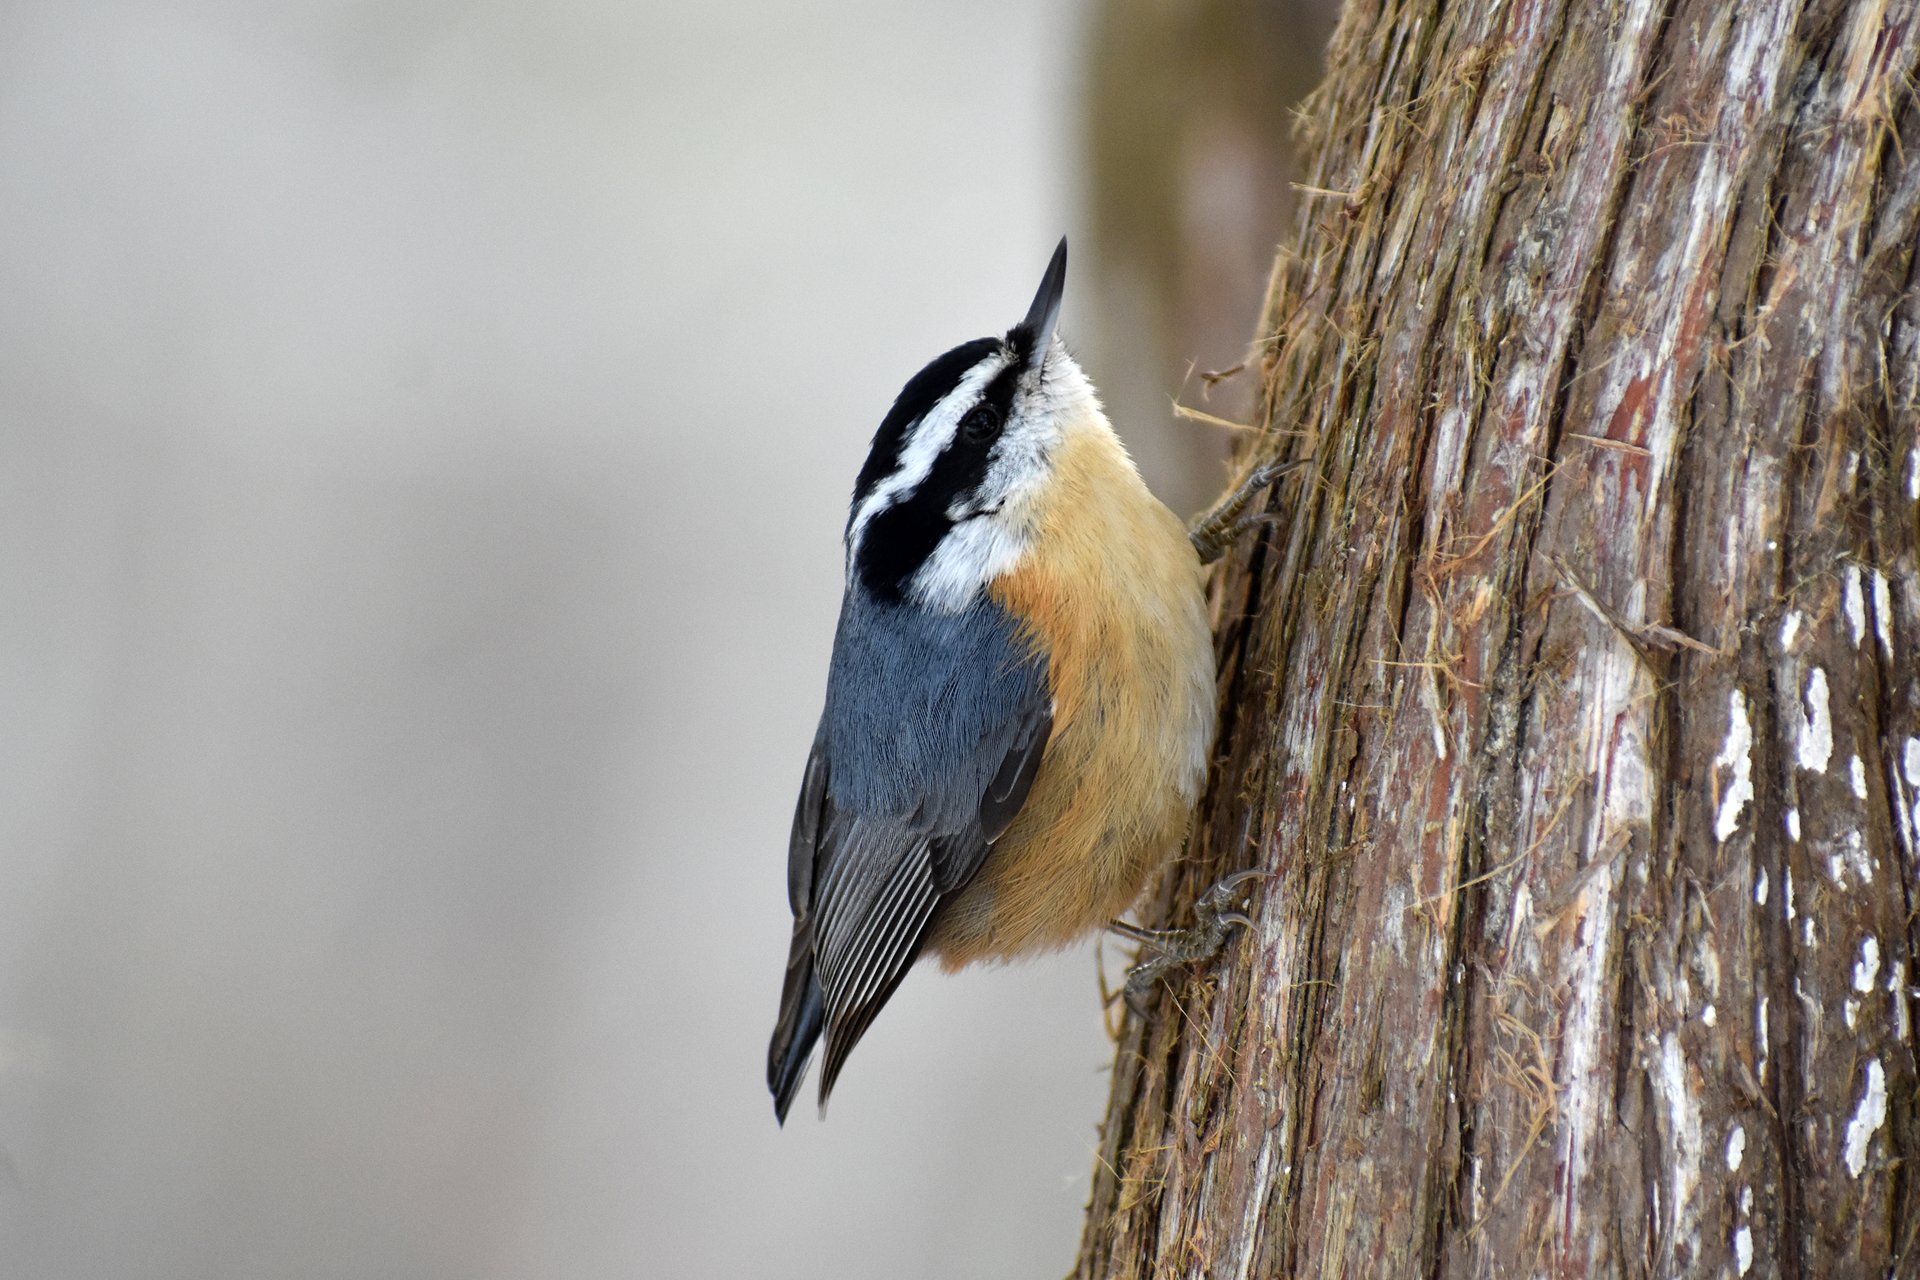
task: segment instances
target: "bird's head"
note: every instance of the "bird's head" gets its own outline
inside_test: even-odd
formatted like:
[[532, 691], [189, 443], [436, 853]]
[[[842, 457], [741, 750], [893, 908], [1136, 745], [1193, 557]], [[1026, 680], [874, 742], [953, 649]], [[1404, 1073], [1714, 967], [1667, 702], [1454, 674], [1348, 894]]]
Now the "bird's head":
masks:
[[856, 483], [846, 537], [849, 579], [880, 599], [947, 611], [965, 608], [988, 583], [1017, 564], [1031, 535], [1037, 501], [1052, 480], [1054, 454], [1070, 429], [1105, 422], [1090, 383], [1055, 335], [1063, 295], [1067, 245], [1061, 239], [1025, 318], [1000, 337], [977, 338], [943, 353], [908, 381], [883, 421]]

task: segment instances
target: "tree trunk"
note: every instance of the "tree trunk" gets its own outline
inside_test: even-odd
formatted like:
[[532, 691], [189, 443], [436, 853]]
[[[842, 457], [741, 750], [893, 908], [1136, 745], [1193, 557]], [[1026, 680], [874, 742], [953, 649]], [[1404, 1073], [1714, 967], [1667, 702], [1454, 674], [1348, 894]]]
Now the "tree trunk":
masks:
[[1913, 1], [1527, 0], [1481, 4], [1354, 0], [1332, 41], [1328, 77], [1304, 110], [1313, 193], [1276, 268], [1261, 335], [1267, 449], [1311, 461], [1275, 492], [1276, 526], [1244, 541], [1218, 587], [1224, 713], [1217, 771], [1191, 850], [1156, 909], [1178, 921], [1205, 883], [1250, 864], [1274, 872], [1223, 956], [1158, 991], [1122, 1034], [1077, 1276], [1741, 1275], [1805, 1277], [1920, 1274], [1920, 961], [1920, 585], [1916, 581], [1920, 397], [1920, 10]]

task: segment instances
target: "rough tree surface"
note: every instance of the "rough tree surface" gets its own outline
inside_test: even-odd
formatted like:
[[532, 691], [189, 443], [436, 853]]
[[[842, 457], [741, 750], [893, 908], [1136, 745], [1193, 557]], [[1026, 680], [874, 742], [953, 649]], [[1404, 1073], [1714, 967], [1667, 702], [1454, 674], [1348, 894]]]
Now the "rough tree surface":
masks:
[[1272, 868], [1254, 915], [1222, 957], [1161, 990], [1122, 1033], [1078, 1276], [1920, 1275], [1920, 962], [1920, 586], [1916, 586], [1920, 393], [1920, 10], [1913, 2], [1355, 0], [1334, 37], [1327, 79], [1303, 111], [1314, 190], [1275, 274], [1263, 327], [1265, 448], [1312, 461], [1275, 492], [1276, 526], [1241, 546], [1219, 589], [1224, 712], [1219, 768], [1188, 860], [1157, 906], [1175, 920], [1209, 879], [1251, 864]]

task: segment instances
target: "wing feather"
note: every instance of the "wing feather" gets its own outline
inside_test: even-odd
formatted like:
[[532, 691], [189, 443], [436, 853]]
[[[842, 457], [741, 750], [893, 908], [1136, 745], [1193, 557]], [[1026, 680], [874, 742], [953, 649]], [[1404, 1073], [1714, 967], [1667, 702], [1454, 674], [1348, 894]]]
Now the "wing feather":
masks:
[[[892, 969], [910, 963], [911, 957], [901, 954], [908, 944], [906, 920], [933, 907], [935, 896], [926, 841], [919, 838], [910, 849], [898, 850], [883, 831], [863, 839], [860, 862], [867, 863], [842, 891], [823, 895], [817, 956], [822, 973], [830, 1022], [837, 1022], [883, 984]], [[851, 857], [842, 866], [856, 865]]]
[[827, 1038], [819, 1092], [823, 1108], [845, 1061], [920, 954], [943, 899], [969, 882], [1026, 801], [1053, 729], [1045, 666], [1002, 610], [985, 602], [957, 617], [877, 605], [854, 588], [844, 603], [825, 709], [804, 775], [789, 848], [788, 889], [795, 920], [783, 1007], [769, 1055], [769, 1082], [782, 1118], [817, 1038]]
[[823, 718], [810, 751], [804, 772], [789, 842], [788, 887], [790, 906], [797, 918], [808, 910], [815, 869], [821, 843], [821, 834], [828, 821], [828, 761], [825, 747], [826, 725]]

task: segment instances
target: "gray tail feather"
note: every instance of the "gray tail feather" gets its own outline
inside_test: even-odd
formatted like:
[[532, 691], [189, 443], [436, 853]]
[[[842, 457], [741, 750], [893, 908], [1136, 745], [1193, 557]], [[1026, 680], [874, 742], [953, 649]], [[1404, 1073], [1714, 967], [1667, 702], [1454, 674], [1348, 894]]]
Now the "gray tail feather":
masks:
[[903, 957], [877, 991], [863, 1004], [855, 1007], [836, 1019], [827, 1030], [827, 1043], [822, 1069], [820, 1092], [823, 1112], [828, 1098], [849, 1055], [899, 986], [922, 948], [931, 920], [930, 907], [904, 951]]
[[815, 977], [811, 929], [796, 924], [778, 1017], [769, 1048], [768, 1084], [774, 1100], [777, 1121], [783, 1125], [824, 1024], [824, 992]]

